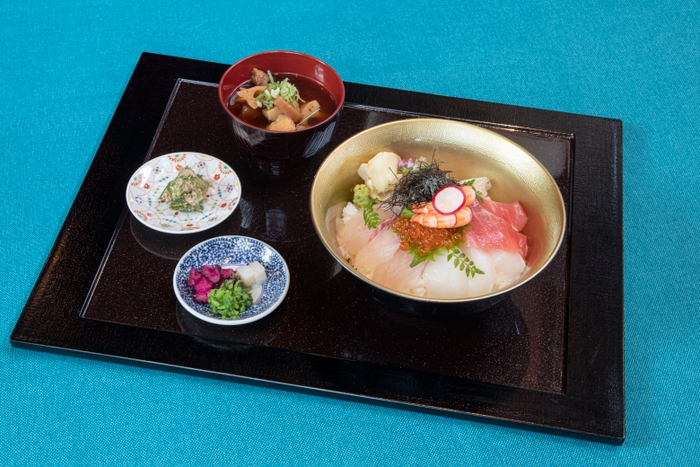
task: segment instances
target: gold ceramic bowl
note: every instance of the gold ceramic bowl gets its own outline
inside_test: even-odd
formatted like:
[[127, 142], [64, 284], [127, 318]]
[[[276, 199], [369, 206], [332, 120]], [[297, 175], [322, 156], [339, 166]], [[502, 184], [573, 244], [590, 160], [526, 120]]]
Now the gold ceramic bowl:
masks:
[[[436, 119], [409, 119], [383, 124], [364, 131], [348, 139], [332, 151], [317, 171], [311, 190], [311, 214], [316, 231], [325, 247], [347, 270], [371, 286], [408, 299], [434, 303], [463, 303], [481, 301], [502, 295], [524, 284], [537, 275], [555, 256], [563, 240], [566, 222], [563, 198], [553, 178], [544, 166], [528, 152], [503, 136], [477, 126], [459, 122]], [[526, 269], [522, 277], [508, 288], [486, 295], [463, 299], [432, 299], [413, 296], [389, 289], [357, 272], [342, 256], [326, 222], [326, 214], [329, 208], [338, 202], [351, 200], [351, 188], [362, 180], [357, 173], [360, 164], [366, 162], [380, 151], [393, 151], [404, 159], [424, 156], [430, 161], [434, 151], [442, 169], [451, 171], [451, 175], [457, 180], [485, 176], [491, 180], [493, 186], [489, 193], [491, 199], [502, 202], [520, 202], [528, 216], [528, 222], [522, 232], [528, 237], [529, 250]]]

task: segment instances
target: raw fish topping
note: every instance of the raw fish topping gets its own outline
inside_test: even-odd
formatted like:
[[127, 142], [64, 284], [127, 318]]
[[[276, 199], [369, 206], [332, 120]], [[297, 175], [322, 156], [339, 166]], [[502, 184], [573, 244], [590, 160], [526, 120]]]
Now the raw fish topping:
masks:
[[512, 253], [517, 253], [525, 260], [527, 253], [527, 237], [520, 232], [527, 221], [527, 217], [520, 203], [501, 203], [486, 199], [483, 203], [475, 202], [471, 207], [473, 215], [468, 243], [470, 247], [481, 249], [497, 249]]
[[358, 174], [364, 181], [353, 188], [353, 201], [328, 212], [338, 212], [335, 222], [336, 241], [342, 254], [362, 274], [388, 287], [408, 294], [432, 298], [464, 298], [488, 294], [508, 286], [518, 279], [526, 267], [527, 237], [520, 232], [528, 221], [521, 203], [502, 203], [494, 201], [487, 195], [492, 183], [483, 177], [458, 181], [434, 159], [430, 163], [424, 158], [404, 160], [395, 153], [381, 152], [358, 168]]

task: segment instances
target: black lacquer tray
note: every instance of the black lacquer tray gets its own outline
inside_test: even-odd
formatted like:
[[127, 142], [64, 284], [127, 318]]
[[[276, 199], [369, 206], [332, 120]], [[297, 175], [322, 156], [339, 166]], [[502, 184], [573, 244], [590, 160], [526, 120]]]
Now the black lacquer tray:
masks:
[[[264, 384], [277, 383], [297, 390], [321, 390], [338, 396], [361, 396], [370, 401], [538, 429], [614, 443], [624, 441], [622, 226], [622, 123], [616, 120], [480, 102], [346, 83], [347, 101], [330, 147], [303, 166], [273, 177], [258, 172], [234, 146], [217, 103], [216, 84], [227, 65], [147, 54], [142, 55], [73, 206], [12, 335], [13, 345], [106, 357]], [[308, 195], [315, 170], [331, 148], [358, 132], [386, 121], [424, 116], [449, 118], [483, 126], [506, 136], [527, 149], [549, 169], [564, 195], [569, 221], [566, 242], [555, 259], [542, 274], [484, 313], [470, 316], [418, 317], [382, 305], [362, 283], [342, 269], [322, 246], [313, 229], [308, 210]], [[210, 237], [235, 234], [255, 237], [269, 243], [284, 256], [291, 269], [291, 287], [283, 305], [264, 320], [244, 326], [220, 327], [197, 320], [180, 307], [172, 292], [171, 275], [180, 256], [192, 246]], [[130, 175], [148, 158], [175, 151], [204, 152], [230, 163], [242, 180], [242, 201], [230, 219], [211, 229], [190, 235], [170, 235], [152, 231], [134, 219], [125, 206], [125, 191]]]

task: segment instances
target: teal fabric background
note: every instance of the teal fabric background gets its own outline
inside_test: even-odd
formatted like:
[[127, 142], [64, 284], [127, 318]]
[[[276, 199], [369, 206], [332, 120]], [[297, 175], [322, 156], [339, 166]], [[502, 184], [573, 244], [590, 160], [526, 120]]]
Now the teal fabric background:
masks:
[[[160, 0], [27, 0], [0, 3], [0, 171], [0, 264], [2, 268], [0, 322], [0, 466], [49, 465], [438, 465], [504, 466], [617, 465], [700, 465], [697, 442], [700, 437], [700, 346], [698, 233], [700, 229], [698, 194], [700, 147], [700, 7], [699, 1], [480, 2], [460, 4], [443, 0], [425, 1], [292, 2], [287, 0], [247, 2]], [[230, 64], [253, 52], [286, 48], [312, 54], [331, 64], [348, 81], [487, 101], [616, 118], [624, 121], [625, 360], [627, 441], [618, 447], [521, 430], [294, 392], [10, 347], [10, 335], [91, 162], [140, 54], [145, 51]]]

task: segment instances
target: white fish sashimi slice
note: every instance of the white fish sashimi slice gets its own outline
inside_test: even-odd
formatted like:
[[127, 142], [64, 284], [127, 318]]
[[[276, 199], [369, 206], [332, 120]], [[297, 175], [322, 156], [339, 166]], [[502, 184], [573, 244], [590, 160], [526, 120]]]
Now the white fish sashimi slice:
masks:
[[[336, 218], [335, 228], [337, 244], [348, 260], [353, 263], [358, 252], [371, 241], [382, 230], [374, 229], [369, 229], [365, 223], [364, 216], [362, 211], [358, 211], [351, 217], [345, 221], [340, 218]], [[393, 212], [374, 208], [378, 215], [381, 222], [393, 217]]]
[[390, 260], [397, 251], [399, 247], [400, 239], [394, 232], [389, 229], [385, 229], [378, 232], [374, 238], [357, 252], [353, 264], [359, 272], [372, 279], [375, 268], [379, 265]]
[[341, 217], [344, 208], [347, 203], [341, 202], [330, 207], [326, 213], [325, 222], [326, 227], [331, 238], [336, 238], [337, 234], [336, 227], [336, 220]]
[[374, 210], [378, 213], [380, 221], [384, 222], [388, 220], [389, 219], [397, 217], [397, 216], [393, 211], [384, 209], [383, 208], [379, 208], [375, 206]]
[[368, 243], [373, 231], [366, 227], [362, 213], [358, 212], [346, 222], [343, 221], [339, 218], [336, 219], [337, 245], [347, 254], [346, 258], [352, 262], [358, 251]]
[[392, 258], [375, 267], [373, 274], [373, 280], [378, 283], [390, 289], [403, 293], [421, 297], [425, 296], [425, 288], [421, 278], [424, 269], [428, 260], [412, 268], [410, 266], [413, 259], [412, 255], [397, 249]]

